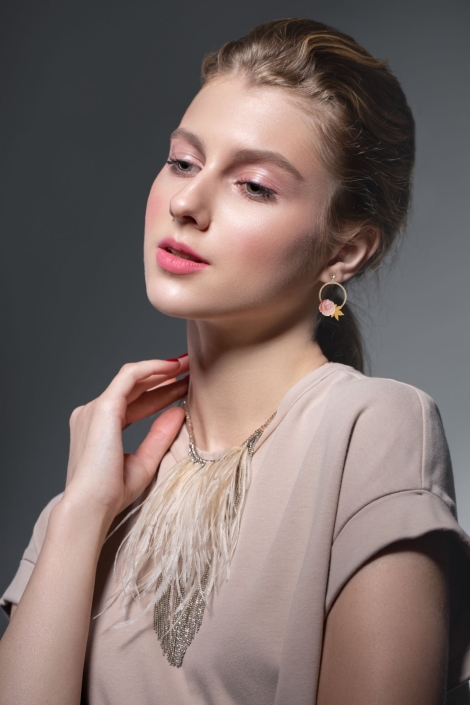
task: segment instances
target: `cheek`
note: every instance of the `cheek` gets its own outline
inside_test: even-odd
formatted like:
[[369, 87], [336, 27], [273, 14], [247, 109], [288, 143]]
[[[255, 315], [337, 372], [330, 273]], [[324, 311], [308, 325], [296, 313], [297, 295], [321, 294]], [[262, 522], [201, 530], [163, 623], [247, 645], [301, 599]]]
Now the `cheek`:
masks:
[[164, 195], [159, 187], [158, 180], [154, 182], [147, 201], [145, 216], [145, 226], [146, 230], [153, 227], [158, 223], [162, 216], [168, 214], [168, 210], [169, 206], [168, 202], [168, 198]]
[[262, 225], [260, 223], [249, 232], [240, 233], [237, 250], [240, 261], [248, 269], [255, 270], [260, 274], [264, 272], [268, 277], [272, 272], [278, 276], [282, 271], [286, 275], [294, 275], [303, 271], [311, 265], [314, 254], [313, 234], [310, 219], [299, 222], [299, 218], [278, 218]]

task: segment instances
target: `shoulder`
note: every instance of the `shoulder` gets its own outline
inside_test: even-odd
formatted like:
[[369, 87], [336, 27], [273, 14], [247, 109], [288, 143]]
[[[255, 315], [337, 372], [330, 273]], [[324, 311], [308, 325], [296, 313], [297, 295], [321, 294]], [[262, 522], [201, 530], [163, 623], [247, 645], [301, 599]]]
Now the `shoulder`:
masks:
[[453, 497], [454, 492], [449, 451], [440, 413], [435, 400], [424, 391], [412, 385], [388, 378], [368, 377], [347, 366], [340, 366], [330, 390], [326, 416], [330, 434], [334, 432], [336, 438], [343, 433], [348, 462], [356, 476], [359, 471], [366, 472], [367, 467], [375, 479], [392, 473], [411, 483], [410, 487], [417, 483], [442, 495], [445, 486], [444, 495]]
[[343, 433], [344, 459], [342, 485], [346, 495], [369, 501], [381, 495], [416, 489], [429, 491], [437, 495], [453, 509], [455, 501], [455, 491], [449, 450], [438, 406], [431, 396], [417, 387], [393, 379], [365, 376], [349, 367], [341, 371], [331, 389], [328, 431], [337, 438]]
[[377, 377], [369, 377], [346, 365], [338, 365], [338, 374], [330, 389], [331, 402], [355, 413], [358, 417], [365, 416], [371, 420], [375, 418], [375, 423], [392, 423], [398, 420], [401, 425], [407, 422], [416, 424], [439, 415], [438, 407], [434, 399], [424, 391], [412, 385], [394, 379]]

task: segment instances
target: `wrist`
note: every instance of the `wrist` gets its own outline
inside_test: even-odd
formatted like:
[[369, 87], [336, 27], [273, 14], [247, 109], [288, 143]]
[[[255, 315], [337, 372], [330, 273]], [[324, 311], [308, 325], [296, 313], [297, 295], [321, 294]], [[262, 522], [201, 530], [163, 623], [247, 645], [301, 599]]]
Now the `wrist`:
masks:
[[104, 543], [105, 538], [114, 518], [114, 513], [107, 507], [68, 494], [66, 489], [62, 498], [54, 507], [51, 512], [51, 521], [55, 523], [65, 524], [80, 528], [80, 532], [85, 532], [89, 538], [95, 536], [100, 544]]

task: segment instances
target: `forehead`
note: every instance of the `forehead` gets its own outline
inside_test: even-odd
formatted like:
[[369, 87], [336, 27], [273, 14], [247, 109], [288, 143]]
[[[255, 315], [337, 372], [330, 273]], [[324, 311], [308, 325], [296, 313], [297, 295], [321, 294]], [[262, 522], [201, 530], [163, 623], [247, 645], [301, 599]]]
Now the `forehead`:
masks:
[[309, 172], [323, 170], [317, 155], [318, 138], [313, 122], [301, 108], [295, 103], [284, 89], [274, 86], [253, 86], [241, 77], [222, 77], [213, 80], [204, 86], [191, 103], [182, 119], [180, 126], [185, 128], [198, 135], [209, 149], [227, 150], [252, 149], [275, 151], [280, 153], [307, 176]]

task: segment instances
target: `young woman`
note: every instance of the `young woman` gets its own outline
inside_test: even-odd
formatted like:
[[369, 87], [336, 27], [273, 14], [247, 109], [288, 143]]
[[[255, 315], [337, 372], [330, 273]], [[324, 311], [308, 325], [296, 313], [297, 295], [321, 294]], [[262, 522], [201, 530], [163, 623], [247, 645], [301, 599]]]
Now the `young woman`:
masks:
[[[470, 539], [457, 522], [451, 466], [438, 408], [425, 392], [397, 381], [364, 376], [360, 339], [343, 285], [368, 270], [377, 268], [403, 228], [409, 204], [414, 151], [414, 122], [403, 92], [387, 66], [339, 31], [310, 20], [280, 20], [255, 28], [247, 37], [224, 46], [203, 61], [203, 85], [171, 137], [169, 157], [151, 188], [146, 215], [144, 255], [148, 298], [159, 311], [188, 320], [188, 356], [126, 364], [98, 398], [74, 410], [70, 418], [71, 444], [65, 491], [49, 503], [39, 518], [17, 574], [1, 601], [12, 619], [0, 645], [1, 705], [56, 703], [271, 705], [437, 705], [470, 676]], [[122, 429], [165, 408], [134, 455], [122, 453]]]

